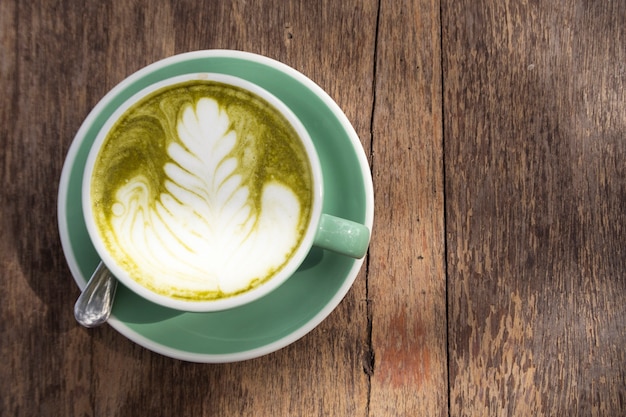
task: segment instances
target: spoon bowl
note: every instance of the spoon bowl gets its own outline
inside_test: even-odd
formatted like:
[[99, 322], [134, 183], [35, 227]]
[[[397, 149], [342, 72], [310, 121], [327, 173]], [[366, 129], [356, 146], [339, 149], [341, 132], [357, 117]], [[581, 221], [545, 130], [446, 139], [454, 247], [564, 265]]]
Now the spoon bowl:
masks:
[[74, 315], [77, 322], [83, 326], [89, 328], [97, 327], [107, 321], [111, 312], [117, 286], [117, 280], [111, 273], [105, 265], [101, 262], [83, 290], [76, 302], [74, 308]]

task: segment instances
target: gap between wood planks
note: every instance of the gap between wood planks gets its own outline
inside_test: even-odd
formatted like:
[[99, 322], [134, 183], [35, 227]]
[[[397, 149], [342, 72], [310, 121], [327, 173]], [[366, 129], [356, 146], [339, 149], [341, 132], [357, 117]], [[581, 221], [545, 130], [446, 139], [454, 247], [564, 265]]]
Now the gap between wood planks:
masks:
[[[369, 253], [366, 260], [365, 283], [366, 313], [367, 317], [367, 349], [362, 358], [363, 370], [367, 377], [366, 417], [370, 415], [370, 406], [372, 385], [371, 380], [375, 370], [375, 354], [373, 346], [373, 314], [369, 291], [369, 284], [370, 258]], [[373, 57], [372, 80], [372, 106], [370, 118], [370, 170], [372, 173], [375, 161], [375, 156], [373, 152], [374, 132], [374, 123], [376, 104], [377, 69], [379, 33], [380, 28], [381, 2], [383, 0], [378, 0], [376, 18]]]

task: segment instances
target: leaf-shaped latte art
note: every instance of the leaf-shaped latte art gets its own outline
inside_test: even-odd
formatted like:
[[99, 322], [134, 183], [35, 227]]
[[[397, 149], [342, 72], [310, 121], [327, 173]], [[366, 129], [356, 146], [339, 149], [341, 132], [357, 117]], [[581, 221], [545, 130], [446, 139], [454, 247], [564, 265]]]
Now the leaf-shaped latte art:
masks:
[[232, 128], [228, 114], [214, 99], [203, 98], [182, 110], [176, 129], [178, 140], [169, 144], [167, 151], [170, 159], [163, 168], [165, 175], [162, 194], [152, 198], [148, 180], [142, 174], [134, 177], [118, 190], [112, 209], [111, 225], [117, 240], [141, 271], [141, 277], [135, 277], [156, 291], [184, 297], [188, 294], [231, 294], [247, 289], [257, 281], [265, 279], [284, 264], [299, 241], [299, 226], [301, 206], [296, 194], [288, 187], [277, 181], [269, 181], [263, 185], [259, 204], [254, 204], [249, 188], [246, 184], [247, 175], [233, 151], [240, 139]]

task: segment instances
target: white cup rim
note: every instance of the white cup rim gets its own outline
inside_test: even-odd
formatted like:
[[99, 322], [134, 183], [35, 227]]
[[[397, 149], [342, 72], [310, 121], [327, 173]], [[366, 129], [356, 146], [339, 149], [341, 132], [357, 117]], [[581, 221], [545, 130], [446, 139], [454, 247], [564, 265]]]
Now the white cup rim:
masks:
[[[295, 272], [304, 260], [312, 247], [322, 212], [323, 198], [323, 180], [320, 160], [310, 135], [300, 120], [287, 105], [267, 90], [247, 80], [227, 74], [207, 72], [195, 72], [170, 77], [151, 84], [129, 98], [111, 114], [99, 131], [89, 151], [84, 170], [82, 188], [82, 202], [83, 214], [89, 236], [100, 258], [121, 283], [143, 298], [162, 306], [182, 311], [199, 312], [221, 311], [241, 306], [259, 299], [280, 286]], [[95, 223], [90, 197], [91, 179], [95, 162], [101, 148], [105, 141], [109, 131], [120, 117], [135, 103], [152, 93], [163, 88], [195, 80], [209, 80], [232, 85], [248, 90], [266, 100], [282, 114], [296, 131], [306, 151], [312, 171], [314, 193], [309, 224], [299, 246], [284, 267], [277, 273], [263, 283], [243, 293], [219, 299], [196, 301], [173, 298], [154, 292], [135, 281], [111, 255], [102, 242]], [[123, 80], [116, 88], [122, 87]]]

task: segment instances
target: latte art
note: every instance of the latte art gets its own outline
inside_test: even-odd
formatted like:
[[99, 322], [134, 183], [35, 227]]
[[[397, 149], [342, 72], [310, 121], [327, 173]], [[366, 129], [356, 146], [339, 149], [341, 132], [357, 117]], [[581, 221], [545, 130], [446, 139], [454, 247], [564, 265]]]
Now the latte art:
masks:
[[92, 183], [93, 206], [100, 232], [117, 261], [139, 283], [158, 293], [176, 298], [204, 300], [234, 295], [264, 282], [283, 266], [297, 248], [309, 220], [312, 195], [310, 172], [305, 153], [290, 125], [269, 104], [243, 90], [213, 82], [197, 82], [160, 92], [129, 110], [107, 139], [95, 168]]

